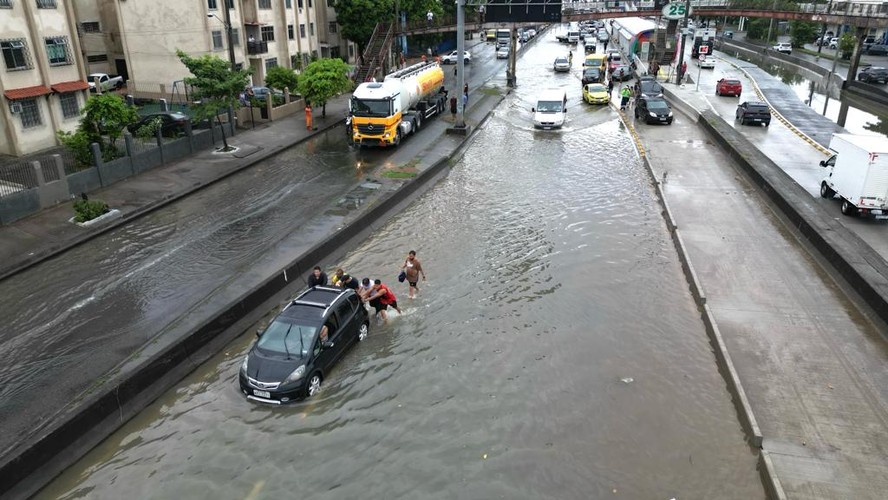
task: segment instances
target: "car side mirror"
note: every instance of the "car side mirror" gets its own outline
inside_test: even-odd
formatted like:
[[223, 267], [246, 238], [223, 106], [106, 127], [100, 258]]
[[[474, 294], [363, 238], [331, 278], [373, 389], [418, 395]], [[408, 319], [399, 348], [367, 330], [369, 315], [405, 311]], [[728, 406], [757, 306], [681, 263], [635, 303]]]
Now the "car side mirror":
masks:
[[332, 348], [334, 347], [334, 343], [331, 341], [324, 341], [326, 342], [322, 342], [322, 347], [326, 349]]
[[535, 108], [533, 106], [531, 109], [532, 114], [533, 113], [535, 112]]
[[[261, 329], [256, 331], [256, 337], [259, 338], [261, 337], [262, 333], [263, 333]], [[821, 163], [823, 163], [822, 161]]]
[[827, 167], [827, 160], [821, 160], [819, 163], [820, 166], [823, 167]]

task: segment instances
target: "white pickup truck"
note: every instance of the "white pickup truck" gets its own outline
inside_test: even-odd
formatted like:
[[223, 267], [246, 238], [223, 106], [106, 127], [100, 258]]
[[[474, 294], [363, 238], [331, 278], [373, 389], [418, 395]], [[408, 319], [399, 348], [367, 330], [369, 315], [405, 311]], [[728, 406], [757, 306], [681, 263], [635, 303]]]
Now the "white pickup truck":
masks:
[[836, 154], [819, 164], [829, 170], [822, 181], [820, 193], [823, 198], [831, 198], [837, 195], [842, 199], [841, 212], [846, 216], [858, 215], [867, 216], [877, 219], [888, 219], [888, 138], [881, 136], [863, 136], [848, 134], [833, 134], [829, 148]]
[[120, 89], [124, 86], [123, 78], [119, 76], [114, 76], [103, 73], [94, 73], [89, 75], [88, 76], [88, 82], [91, 92], [96, 92], [96, 81], [98, 81], [99, 87], [102, 91], [105, 91], [113, 89]]

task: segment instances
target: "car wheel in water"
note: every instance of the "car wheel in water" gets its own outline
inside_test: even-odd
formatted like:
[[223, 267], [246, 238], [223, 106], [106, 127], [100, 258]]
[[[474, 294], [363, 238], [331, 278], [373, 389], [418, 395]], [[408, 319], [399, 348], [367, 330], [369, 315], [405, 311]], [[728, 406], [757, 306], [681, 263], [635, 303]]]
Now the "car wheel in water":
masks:
[[367, 323], [365, 323], [361, 325], [361, 326], [358, 333], [358, 340], [361, 341], [365, 340], [369, 332], [369, 328]]
[[828, 186], [826, 182], [822, 182], [820, 192], [821, 197], [826, 198], [832, 198], [834, 194], [834, 191]]
[[312, 397], [320, 391], [321, 387], [321, 382], [322, 380], [320, 374], [316, 372], [310, 378], [306, 392], [308, 397]]

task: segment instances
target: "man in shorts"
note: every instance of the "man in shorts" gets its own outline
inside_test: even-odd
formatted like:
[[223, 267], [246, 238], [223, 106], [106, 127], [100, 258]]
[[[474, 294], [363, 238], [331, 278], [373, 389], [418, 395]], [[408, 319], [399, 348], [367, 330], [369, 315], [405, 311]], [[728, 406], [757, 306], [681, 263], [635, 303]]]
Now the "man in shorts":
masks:
[[408, 291], [408, 298], [413, 299], [418, 290], [417, 285], [420, 275], [424, 281], [426, 278], [421, 263], [416, 257], [416, 253], [414, 250], [410, 250], [401, 269], [405, 271], [407, 281], [409, 286]]
[[380, 316], [384, 321], [387, 320], [387, 310], [389, 306], [393, 307], [400, 315], [403, 312], [399, 309], [396, 296], [387, 286], [381, 283], [381, 280], [376, 279], [370, 294], [366, 299], [376, 311], [377, 316]]

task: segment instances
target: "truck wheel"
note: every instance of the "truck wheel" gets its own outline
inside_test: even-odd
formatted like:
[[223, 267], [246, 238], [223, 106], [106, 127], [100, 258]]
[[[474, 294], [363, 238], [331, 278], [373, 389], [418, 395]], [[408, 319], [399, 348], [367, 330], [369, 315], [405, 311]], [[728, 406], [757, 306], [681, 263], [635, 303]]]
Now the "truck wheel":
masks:
[[421, 111], [414, 116], [414, 132], [418, 132], [421, 129], [422, 117]]
[[856, 207], [846, 200], [844, 198], [842, 201], [841, 210], [842, 214], [847, 216], [851, 216], [855, 215], [856, 211]]
[[826, 182], [822, 182], [820, 192], [821, 197], [829, 199], [830, 198], [832, 198], [835, 193], [827, 184]]

